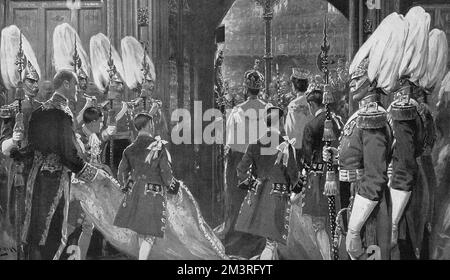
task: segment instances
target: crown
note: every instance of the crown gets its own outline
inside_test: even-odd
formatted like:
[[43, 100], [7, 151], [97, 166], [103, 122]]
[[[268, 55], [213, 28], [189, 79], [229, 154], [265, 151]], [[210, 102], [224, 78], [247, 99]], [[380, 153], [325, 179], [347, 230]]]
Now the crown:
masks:
[[363, 76], [367, 74], [369, 64], [369, 60], [370, 59], [366, 58], [365, 59], [361, 61], [361, 62], [353, 73], [351, 73], [351, 79], [355, 79]]
[[34, 67], [29, 60], [27, 63], [25, 78], [28, 79], [35, 81], [39, 81], [40, 78], [38, 73]]

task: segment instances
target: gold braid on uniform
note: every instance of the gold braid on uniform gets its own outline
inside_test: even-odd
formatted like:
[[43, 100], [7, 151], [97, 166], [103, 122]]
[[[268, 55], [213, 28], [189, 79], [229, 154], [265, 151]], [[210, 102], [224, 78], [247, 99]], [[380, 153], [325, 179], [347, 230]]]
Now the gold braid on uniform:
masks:
[[385, 127], [387, 120], [387, 112], [380, 106], [379, 106], [377, 102], [369, 103], [358, 111], [358, 115], [357, 122], [356, 126], [360, 129], [379, 129]]
[[395, 102], [390, 106], [389, 111], [389, 113], [392, 117], [393, 120], [398, 121], [405, 121], [414, 120], [417, 116], [417, 111], [416, 106], [412, 105], [413, 104], [399, 103]]

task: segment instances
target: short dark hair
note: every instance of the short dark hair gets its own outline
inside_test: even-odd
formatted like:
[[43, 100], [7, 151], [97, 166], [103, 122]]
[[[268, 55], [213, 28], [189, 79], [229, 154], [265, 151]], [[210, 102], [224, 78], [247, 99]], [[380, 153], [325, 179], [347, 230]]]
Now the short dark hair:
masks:
[[302, 92], [306, 92], [308, 88], [309, 84], [309, 81], [306, 79], [299, 79], [294, 77], [293, 76], [291, 80], [293, 84], [295, 89], [298, 91]]
[[278, 121], [282, 119], [284, 115], [284, 113], [282, 109], [277, 107], [272, 107], [268, 109], [267, 108], [266, 115], [266, 123], [268, 127], [271, 127], [272, 125], [272, 112], [278, 112]]
[[319, 90], [314, 90], [309, 94], [307, 96], [307, 102], [309, 103], [313, 102], [317, 104], [319, 106], [323, 105], [323, 91]]
[[134, 119], [134, 125], [137, 131], [141, 131], [148, 123], [152, 122], [153, 118], [151, 116], [144, 114], [138, 114]]
[[55, 76], [53, 80], [53, 84], [55, 89], [57, 89], [61, 88], [64, 82], [65, 81], [72, 82], [72, 81], [77, 79], [76, 75], [72, 72], [67, 70], [60, 70]]
[[83, 114], [83, 120], [85, 124], [88, 124], [95, 121], [99, 120], [103, 115], [103, 114], [99, 108], [95, 107], [90, 107], [86, 109]]

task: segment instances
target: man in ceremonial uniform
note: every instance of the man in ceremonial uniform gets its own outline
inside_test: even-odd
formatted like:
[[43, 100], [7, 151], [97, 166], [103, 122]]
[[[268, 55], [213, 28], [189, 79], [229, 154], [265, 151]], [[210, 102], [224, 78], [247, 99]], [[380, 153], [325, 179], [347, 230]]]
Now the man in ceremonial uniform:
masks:
[[[25, 92], [23, 101], [16, 100], [11, 104], [4, 106], [0, 109], [0, 116], [3, 120], [1, 125], [0, 140], [3, 155], [9, 158], [13, 149], [20, 147], [24, 148], [28, 146], [28, 130], [31, 113], [41, 105], [35, 98], [39, 90], [40, 69], [35, 55], [28, 41], [18, 28], [14, 25], [2, 29], [2, 44], [0, 52], [1, 56], [2, 76], [5, 86], [8, 90], [21, 91]], [[22, 194], [25, 187], [26, 179], [31, 166], [31, 162], [26, 160], [18, 162], [14, 162], [7, 159], [8, 183], [6, 189], [7, 193], [6, 197], [8, 205], [4, 209], [7, 213], [11, 224], [15, 223], [16, 188], [21, 188]], [[21, 77], [18, 74], [18, 65], [15, 63], [20, 63], [20, 67], [24, 67]], [[22, 178], [20, 186], [14, 186], [16, 182], [16, 178]], [[23, 215], [23, 204], [21, 200], [21, 212]], [[23, 84], [19, 90], [18, 86], [23, 80]], [[19, 53], [23, 54], [19, 58]], [[20, 119], [15, 119], [18, 115]], [[18, 113], [22, 113], [21, 117]], [[24, 220], [22, 216], [20, 220]]]
[[[411, 98], [413, 92], [419, 90], [418, 84], [420, 80], [426, 73], [428, 61], [428, 56], [422, 54], [428, 54], [430, 16], [420, 7], [413, 7], [405, 17], [405, 22], [407, 22], [408, 30], [401, 66], [399, 70], [401, 88], [398, 90], [396, 98], [390, 107], [388, 111], [392, 120], [392, 124], [395, 140], [393, 148], [393, 157], [389, 172], [390, 177], [389, 183], [392, 207], [392, 234], [391, 239], [392, 259], [400, 259], [398, 244], [399, 224], [403, 216], [404, 211], [410, 200], [412, 192], [416, 190], [419, 168], [417, 160], [423, 153], [425, 128], [424, 123], [425, 119], [422, 119], [418, 110], [419, 104], [415, 100]], [[415, 232], [410, 231], [415, 228], [409, 219], [408, 226], [410, 232], [415, 240]], [[415, 252], [419, 258], [420, 252]]]
[[268, 107], [265, 121], [269, 130], [261, 138], [249, 145], [237, 168], [237, 173], [241, 187], [248, 187], [248, 193], [242, 204], [235, 226], [236, 230], [264, 238], [266, 241], [266, 245], [260, 257], [261, 260], [271, 260], [276, 258], [277, 247], [278, 243], [287, 245], [291, 207], [291, 194], [298, 181], [298, 170], [295, 158], [295, 151], [290, 140], [282, 134], [279, 127], [283, 127], [283, 110], [276, 107]]
[[122, 58], [125, 69], [125, 82], [129, 89], [132, 90], [137, 98], [131, 102], [132, 109], [134, 115], [146, 111], [151, 115], [154, 128], [153, 134], [161, 137], [165, 140], [168, 140], [169, 136], [168, 126], [162, 109], [162, 102], [153, 98], [154, 94], [156, 77], [155, 68], [151, 59], [147, 52], [147, 48], [143, 46], [137, 39], [131, 36], [124, 37], [121, 42], [122, 54]]
[[[310, 111], [314, 118], [306, 124], [303, 137], [302, 154], [304, 168], [308, 174], [309, 184], [305, 191], [305, 197], [303, 200], [303, 210], [302, 214], [311, 217], [311, 226], [314, 230], [315, 235], [312, 238], [318, 246], [324, 260], [331, 260], [331, 242], [333, 237], [329, 231], [330, 227], [330, 221], [328, 221], [328, 203], [324, 188], [326, 179], [326, 164], [322, 159], [322, 151], [325, 143], [323, 140], [325, 124], [327, 113], [323, 101], [323, 91], [321, 86], [312, 89], [306, 96]], [[332, 114], [332, 129], [335, 136], [339, 138], [343, 125], [339, 117]], [[338, 147], [339, 143], [336, 141], [331, 146]]]
[[[393, 238], [399, 238], [398, 247], [400, 255], [395, 258], [408, 259], [428, 258], [428, 246], [426, 239], [431, 232], [431, 225], [434, 189], [436, 184], [435, 172], [432, 164], [431, 153], [436, 137], [434, 120], [427, 103], [428, 91], [433, 89], [436, 84], [440, 84], [446, 71], [446, 58], [448, 51], [448, 45], [445, 33], [436, 29], [428, 34], [429, 16], [422, 9], [417, 7], [410, 10], [406, 18], [417, 24], [410, 24], [410, 33], [420, 34], [407, 41], [407, 45], [416, 45], [417, 52], [405, 57], [407, 64], [418, 65], [414, 68], [410, 67], [404, 70], [405, 75], [411, 77], [405, 81], [407, 86], [402, 93], [407, 97], [411, 98], [409, 102], [413, 107], [410, 114], [393, 113], [397, 117], [403, 117], [401, 123], [398, 145], [399, 153], [398, 157], [402, 160], [397, 166], [398, 172], [394, 166], [391, 182], [393, 205], [395, 200], [403, 197], [396, 193], [403, 194], [404, 198], [400, 210], [406, 209], [404, 219], [400, 216], [393, 222], [398, 222], [393, 225]], [[397, 239], [393, 239], [393, 246], [397, 245]], [[401, 106], [401, 112], [409, 112]], [[401, 129], [408, 124], [409, 130]], [[398, 173], [409, 175], [399, 177]], [[428, 41], [429, 45], [423, 44], [424, 40]], [[399, 108], [396, 102], [392, 105]], [[417, 28], [421, 32], [413, 32]], [[428, 57], [422, 54], [428, 52]], [[394, 134], [397, 138], [396, 132], [394, 127]], [[401, 189], [395, 192], [394, 188]], [[408, 152], [410, 156], [404, 153]]]
[[[346, 247], [351, 259], [371, 258], [378, 259], [390, 259], [391, 217], [388, 210], [388, 166], [391, 161], [392, 153], [393, 134], [388, 118], [388, 114], [380, 102], [382, 94], [393, 91], [398, 86], [399, 71], [407, 29], [407, 25], [396, 12], [385, 18], [369, 40], [363, 45], [355, 56], [349, 71], [351, 78], [350, 88], [353, 94], [354, 101], [359, 102], [359, 110], [350, 118], [345, 126], [340, 142], [339, 151], [334, 150], [332, 154], [339, 163], [340, 173], [340, 181], [351, 183], [352, 193], [354, 197], [348, 225], [346, 240]], [[373, 52], [377, 52], [379, 56], [371, 60]], [[325, 162], [330, 159], [330, 154], [326, 152]], [[361, 230], [365, 225], [364, 239], [361, 235]], [[387, 41], [386, 37], [392, 39]]]
[[68, 210], [70, 194], [70, 174], [74, 173], [79, 180], [88, 183], [96, 182], [100, 184], [109, 178], [107, 173], [94, 167], [81, 158], [81, 150], [76, 141], [73, 126], [73, 116], [68, 106], [68, 101], [75, 93], [77, 78], [73, 72], [62, 70], [54, 77], [54, 83], [56, 90], [52, 98], [31, 114], [30, 122], [29, 139], [30, 144], [28, 148], [19, 150], [13, 152], [13, 158], [23, 157], [33, 159], [33, 164], [28, 178], [25, 205], [26, 212], [22, 238], [23, 242], [27, 243], [31, 259], [59, 259], [67, 241]]
[[245, 197], [247, 192], [238, 187], [238, 179], [236, 169], [239, 163], [242, 159], [249, 144], [257, 141], [263, 131], [259, 131], [260, 127], [263, 122], [264, 112], [267, 105], [264, 101], [257, 98], [264, 85], [264, 76], [258, 71], [259, 61], [257, 61], [253, 70], [245, 72], [245, 84], [249, 99], [245, 102], [236, 106], [228, 117], [226, 128], [226, 148], [227, 152], [225, 166], [225, 221], [217, 234], [223, 241], [228, 255], [238, 255], [246, 258], [250, 258], [259, 253], [262, 249], [264, 245], [264, 239], [252, 236], [248, 234], [237, 232], [234, 229], [241, 205]]
[[[347, 234], [347, 251], [352, 259], [360, 258], [365, 253], [362, 249], [361, 230], [377, 205], [380, 203], [379, 214], [387, 215], [387, 206], [385, 196], [388, 181], [387, 168], [391, 158], [392, 132], [387, 119], [387, 114], [380, 103], [380, 91], [369, 91], [367, 85], [362, 88], [356, 88], [363, 77], [363, 64], [360, 69], [352, 75], [352, 89], [360, 99], [355, 98], [359, 103], [360, 108], [349, 120], [344, 128], [343, 135], [340, 141], [339, 154], [340, 182], [351, 182], [352, 194], [354, 198]], [[384, 231], [384, 239], [388, 236], [389, 229]], [[332, 153], [337, 155], [337, 150]]]
[[[293, 93], [296, 97], [288, 106], [288, 112], [286, 118], [286, 133], [288, 137], [292, 139], [296, 139], [296, 142], [294, 146], [296, 150], [296, 157], [298, 162], [302, 158], [301, 153], [302, 146], [303, 142], [303, 137], [305, 126], [313, 117], [310, 112], [308, 106], [305, 93], [308, 89], [309, 85], [309, 73], [298, 68], [293, 68], [293, 73], [291, 77]], [[301, 166], [300, 161], [298, 166]]]
[[90, 49], [90, 53], [94, 82], [98, 89], [103, 92], [107, 99], [101, 105], [105, 112], [107, 128], [115, 126], [117, 132], [113, 134], [104, 149], [102, 156], [102, 161], [109, 166], [114, 174], [116, 175], [123, 152], [131, 143], [133, 139], [133, 120], [131, 111], [125, 99], [126, 86], [124, 82], [126, 76], [121, 57], [115, 48], [114, 48], [106, 35], [99, 33], [91, 38]]

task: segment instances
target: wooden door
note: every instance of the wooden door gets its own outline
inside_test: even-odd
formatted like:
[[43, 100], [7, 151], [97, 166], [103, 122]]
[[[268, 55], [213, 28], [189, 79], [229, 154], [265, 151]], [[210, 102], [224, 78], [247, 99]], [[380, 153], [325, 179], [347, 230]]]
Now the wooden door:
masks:
[[[449, 37], [450, 39], [450, 4], [428, 4], [428, 2], [421, 5], [422, 1], [416, 4], [420, 4], [431, 16], [431, 29], [436, 28], [438, 28], [442, 30], [446, 33], [448, 39]], [[449, 50], [449, 54], [448, 58], [450, 62], [450, 48]]]
[[70, 23], [78, 32], [82, 41], [84, 49], [89, 53], [89, 41], [92, 36], [99, 32], [106, 32], [107, 12], [106, 1], [80, 1], [78, 6], [73, 4], [78, 1], [39, 1], [11, 0], [7, 2], [6, 13], [7, 25], [15, 24], [19, 27], [30, 42], [36, 54], [42, 73], [41, 81], [52, 79], [55, 73], [53, 65], [53, 33], [56, 26], [62, 23]]

